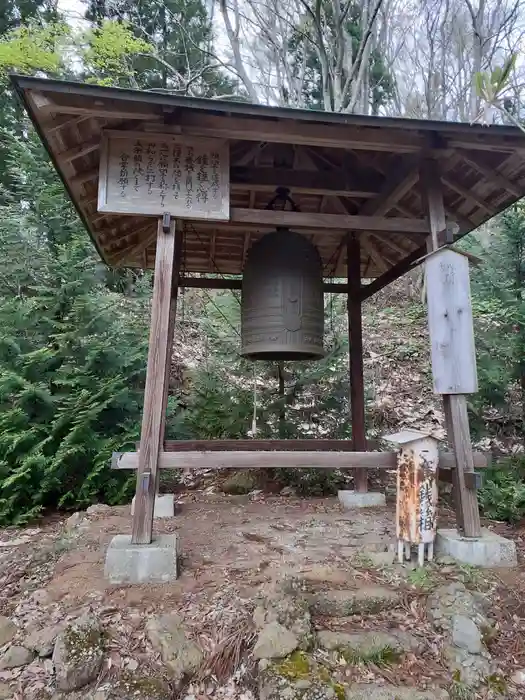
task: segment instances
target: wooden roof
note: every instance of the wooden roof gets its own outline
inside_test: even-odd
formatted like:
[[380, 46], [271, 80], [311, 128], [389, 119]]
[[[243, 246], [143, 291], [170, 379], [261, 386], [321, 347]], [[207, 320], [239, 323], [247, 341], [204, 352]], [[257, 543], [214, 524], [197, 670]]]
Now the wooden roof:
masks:
[[[184, 221], [183, 273], [241, 274], [249, 245], [280, 222], [307, 235], [320, 250], [326, 278], [346, 276], [346, 233], [358, 230], [361, 244], [361, 277], [397, 276], [422, 254], [428, 228], [419, 193], [419, 165], [426, 154], [440, 159], [447, 215], [459, 225], [459, 236], [469, 232], [525, 195], [525, 136], [516, 128], [361, 116], [269, 107], [33, 78], [11, 76], [15, 86], [102, 258], [113, 267], [154, 267], [156, 218], [97, 212], [99, 149], [103, 129], [164, 132], [191, 136], [227, 138], [230, 144], [231, 216], [228, 222]], [[277, 186], [287, 186], [300, 212], [272, 212], [265, 209]]]

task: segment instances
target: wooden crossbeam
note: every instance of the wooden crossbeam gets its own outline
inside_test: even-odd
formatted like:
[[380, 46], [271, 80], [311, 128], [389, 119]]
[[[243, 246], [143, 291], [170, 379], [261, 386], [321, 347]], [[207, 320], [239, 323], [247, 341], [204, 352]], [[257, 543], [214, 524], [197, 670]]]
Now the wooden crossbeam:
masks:
[[378, 196], [366, 202], [359, 210], [359, 215], [370, 216], [385, 216], [405, 195], [414, 185], [418, 181], [419, 175], [418, 167], [412, 158], [411, 158], [387, 180]]
[[100, 117], [108, 119], [122, 119], [153, 120], [161, 118], [153, 106], [149, 108], [142, 105], [138, 105], [131, 100], [122, 105], [120, 101], [110, 99], [106, 100], [99, 99], [95, 101], [90, 100], [85, 104], [73, 104], [63, 101], [57, 101], [55, 96], [38, 91], [30, 90], [29, 94], [36, 111], [47, 114], [57, 114], [84, 115], [92, 117]]
[[476, 195], [471, 189], [466, 189], [460, 184], [453, 179], [450, 175], [442, 176], [442, 181], [446, 186], [454, 191], [458, 194], [486, 212], [488, 214], [492, 216], [497, 212], [481, 198]]
[[522, 193], [519, 188], [506, 177], [496, 170], [480, 162], [467, 153], [463, 151], [460, 154], [463, 161], [482, 175], [491, 183], [498, 185], [502, 189], [513, 194], [515, 197], [521, 197]]
[[249, 118], [245, 118], [189, 112], [183, 112], [177, 122], [176, 130], [189, 135], [237, 140], [262, 141], [357, 150], [374, 150], [390, 152], [418, 152], [424, 144], [423, 140], [417, 132], [409, 135], [398, 132], [394, 133], [366, 127], [351, 127], [347, 125], [321, 124], [314, 124], [301, 121]]
[[101, 140], [99, 135], [89, 141], [57, 154], [57, 161], [61, 164], [69, 163], [76, 159], [84, 156], [99, 149]]
[[378, 195], [377, 188], [366, 182], [357, 183], [348, 177], [348, 173], [339, 168], [324, 172], [309, 170], [277, 169], [269, 167], [250, 168], [233, 166], [230, 170], [230, 186], [235, 191], [250, 188], [256, 191], [265, 192], [273, 192], [277, 186], [287, 187], [297, 194], [311, 194], [359, 198], [369, 198]]
[[[346, 469], [350, 468], [397, 469], [397, 452], [285, 451], [281, 450], [263, 451], [221, 451], [209, 452], [195, 451], [159, 452], [158, 466], [162, 469], [185, 469], [189, 468], [202, 469], [248, 469], [289, 467], [296, 468]], [[125, 452], [113, 454], [111, 469], [138, 469], [139, 452]], [[439, 468], [444, 469], [455, 469], [454, 453], [440, 453]], [[474, 453], [474, 463], [476, 468], [486, 468], [488, 464], [486, 455], [482, 453]]]
[[238, 208], [232, 208], [230, 214], [230, 222], [301, 228], [305, 227], [309, 228], [376, 231], [383, 232], [401, 233], [428, 234], [428, 223], [422, 219], [409, 219], [393, 217], [370, 216], [335, 214], [249, 209]]

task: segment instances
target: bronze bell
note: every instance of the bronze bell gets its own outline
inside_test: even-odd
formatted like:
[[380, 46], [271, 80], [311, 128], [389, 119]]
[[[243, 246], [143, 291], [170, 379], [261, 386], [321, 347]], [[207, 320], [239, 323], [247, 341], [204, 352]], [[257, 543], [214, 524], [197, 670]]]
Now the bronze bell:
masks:
[[241, 321], [241, 355], [252, 360], [284, 361], [289, 360], [313, 360], [323, 357], [324, 312], [322, 264], [317, 248], [300, 234], [286, 229], [280, 229], [266, 235], [252, 246], [248, 253], [243, 275]]

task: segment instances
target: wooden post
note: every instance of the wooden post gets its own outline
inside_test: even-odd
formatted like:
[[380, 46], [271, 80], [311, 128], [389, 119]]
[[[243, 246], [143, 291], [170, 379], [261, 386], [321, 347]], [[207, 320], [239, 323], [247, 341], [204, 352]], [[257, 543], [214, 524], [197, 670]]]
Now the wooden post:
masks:
[[[360, 246], [356, 233], [348, 234], [347, 241], [348, 321], [349, 333], [349, 366], [352, 443], [354, 451], [366, 451], [365, 414], [363, 365], [361, 293]], [[355, 469], [355, 490], [361, 493], [367, 492], [367, 469]]]
[[[445, 393], [436, 385], [443, 379], [435, 376], [435, 390], [443, 394], [443, 402], [448, 436], [454, 451], [456, 462], [453, 485], [458, 530], [466, 537], [479, 537], [481, 533], [479, 510], [473, 475], [474, 466], [467, 411], [466, 397], [464, 393]], [[446, 221], [441, 180], [438, 160], [424, 159], [421, 165], [420, 174], [422, 197], [427, 210], [431, 234], [428, 240], [428, 250], [435, 250], [445, 242], [446, 234]], [[441, 285], [430, 286], [427, 278], [427, 300], [433, 294], [442, 294], [446, 280], [441, 280]], [[437, 333], [437, 327], [429, 321], [429, 325], [431, 344]], [[466, 391], [476, 390], [471, 380]], [[465, 354], [471, 352], [470, 346], [462, 349]], [[448, 310], [441, 314], [446, 318]]]
[[150, 544], [152, 539], [154, 505], [159, 476], [158, 459], [163, 446], [172, 337], [176, 302], [176, 296], [173, 292], [177, 284], [181, 257], [176, 250], [176, 242], [175, 221], [168, 216], [168, 221], [158, 220], [157, 241], [148, 356], [136, 491], [135, 506], [132, 527], [132, 544]]

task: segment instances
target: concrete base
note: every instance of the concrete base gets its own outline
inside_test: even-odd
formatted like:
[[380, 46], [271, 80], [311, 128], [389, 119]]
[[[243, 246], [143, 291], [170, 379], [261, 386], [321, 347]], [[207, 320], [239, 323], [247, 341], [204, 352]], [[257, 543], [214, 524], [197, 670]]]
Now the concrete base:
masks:
[[162, 534], [156, 536], [151, 544], [141, 545], [131, 544], [131, 535], [117, 535], [111, 540], [107, 552], [105, 566], [105, 577], [113, 584], [160, 583], [176, 580], [177, 576], [177, 539], [175, 534]]
[[344, 509], [351, 509], [384, 506], [386, 505], [385, 493], [373, 492], [360, 493], [353, 490], [338, 490], [338, 500]]
[[[160, 494], [156, 496], [154, 506], [154, 519], [163, 518], [174, 517], [175, 512], [174, 501], [174, 494]], [[131, 515], [135, 514], [134, 513], [135, 497], [133, 497], [131, 507]]]
[[436, 552], [451, 556], [459, 562], [475, 566], [491, 568], [492, 567], [512, 567], [517, 566], [517, 560], [516, 547], [513, 541], [498, 535], [486, 529], [482, 529], [482, 536], [477, 539], [464, 538], [455, 529], [437, 530], [436, 543]]

